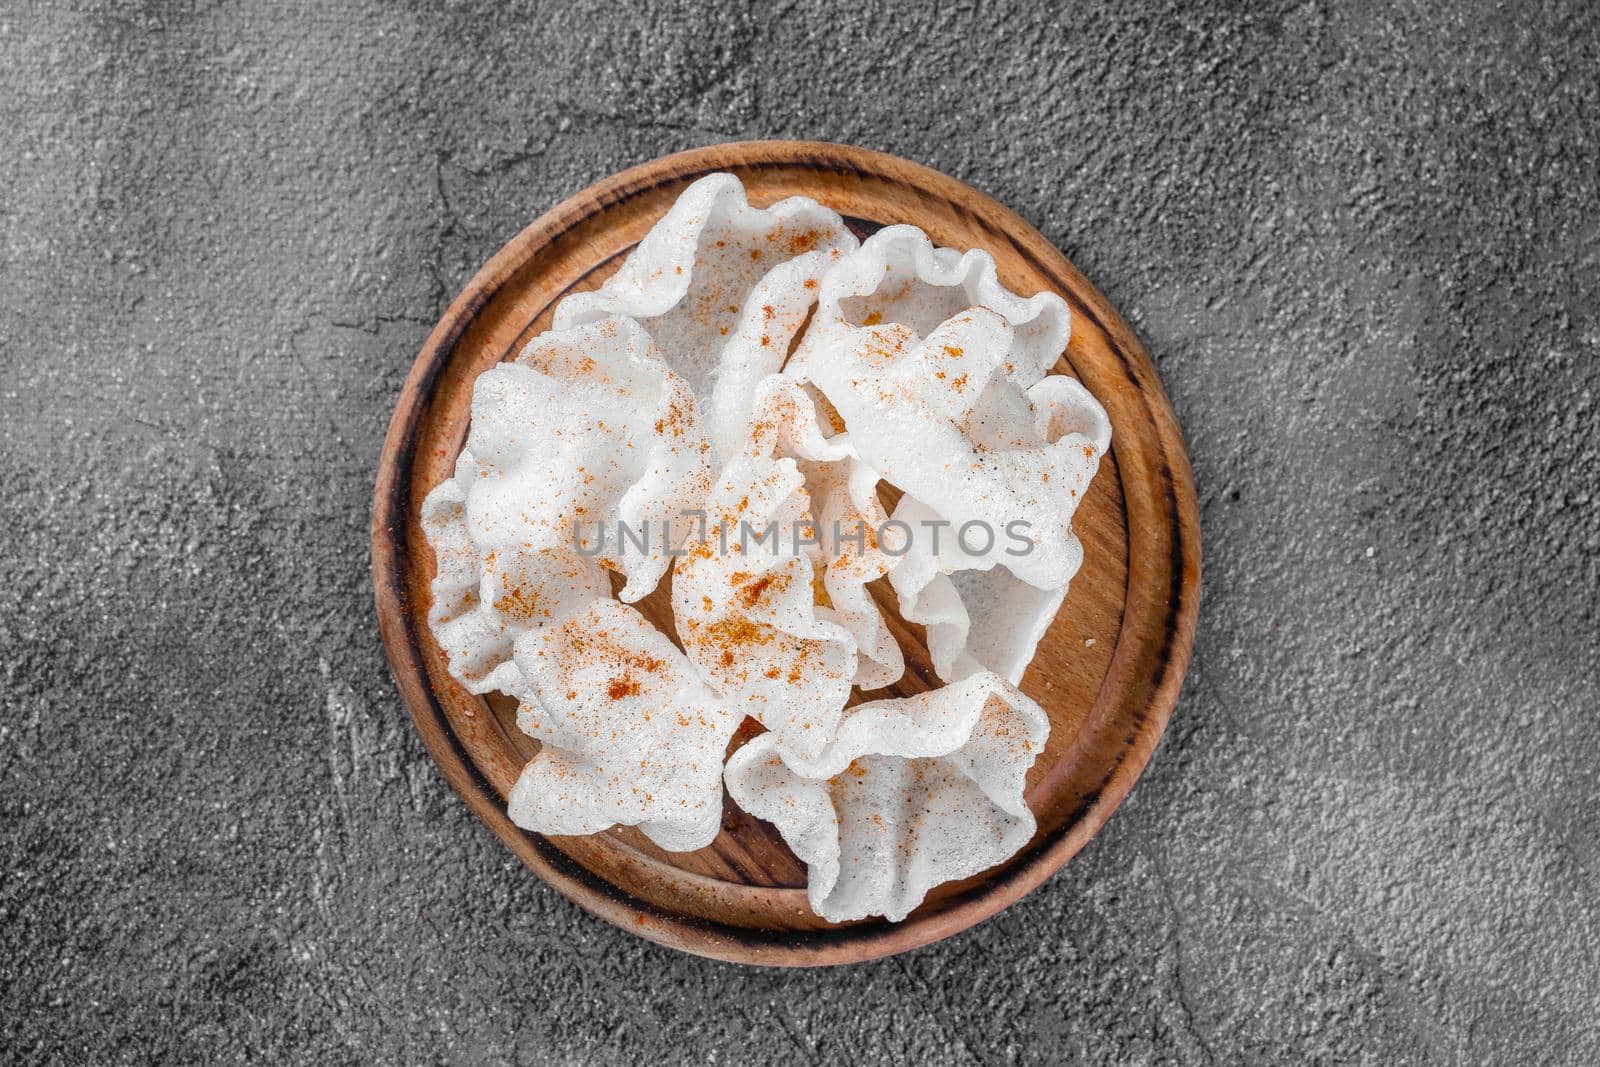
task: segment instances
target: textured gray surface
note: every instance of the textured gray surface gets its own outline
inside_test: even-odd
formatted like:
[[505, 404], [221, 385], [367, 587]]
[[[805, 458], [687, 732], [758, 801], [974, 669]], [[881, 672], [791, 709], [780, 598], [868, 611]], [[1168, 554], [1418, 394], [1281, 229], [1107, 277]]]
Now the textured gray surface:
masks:
[[[23, 0], [0, 11], [0, 477], [0, 1058], [21, 1062], [178, 1060], [553, 1062], [801, 1060], [1219, 1062], [1321, 1059], [1594, 1063], [1600, 1056], [1600, 622], [1600, 136], [1600, 9], [1593, 4], [1274, 5], [1253, 15], [1128, 4], [974, 11], [969, 4], [720, 11], [585, 5], [51, 4]], [[763, 973], [674, 955], [590, 919], [522, 869], [448, 791], [410, 729], [384, 668], [365, 574], [370, 481], [392, 400], [431, 320], [478, 265], [533, 216], [596, 178], [672, 149], [750, 136], [825, 137], [898, 152], [977, 184], [1038, 225], [1123, 309], [1156, 358], [1188, 435], [1203, 504], [1206, 574], [1197, 653], [1186, 692], [1149, 773], [1103, 834], [1039, 892], [974, 932], [891, 961], [823, 973]]]

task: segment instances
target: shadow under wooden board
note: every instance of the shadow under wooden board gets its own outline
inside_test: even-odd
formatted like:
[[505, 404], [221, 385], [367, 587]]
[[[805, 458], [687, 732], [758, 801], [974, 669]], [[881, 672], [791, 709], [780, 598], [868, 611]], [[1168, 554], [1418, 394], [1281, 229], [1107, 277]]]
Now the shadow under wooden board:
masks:
[[[1200, 556], [1197, 503], [1181, 434], [1156, 372], [1128, 327], [1097, 291], [1032, 226], [982, 193], [918, 164], [859, 148], [811, 142], [747, 142], [699, 149], [644, 164], [602, 181], [554, 208], [508, 243], [455, 299], [424, 345], [398, 399], [379, 465], [372, 530], [374, 592], [386, 650], [399, 690], [431, 754], [467, 805], [535, 872], [588, 911], [651, 940], [703, 956], [767, 965], [817, 965], [864, 961], [924, 945], [965, 929], [1010, 905], [1053, 873], [1102, 826], [1145, 767], [1173, 708], [1190, 655], [1198, 608]], [[1077, 376], [1106, 407], [1114, 444], [1074, 518], [1085, 561], [1021, 685], [1051, 717], [1050, 740], [1029, 774], [1027, 799], [1039, 822], [1036, 837], [1010, 861], [981, 875], [939, 887], [905, 921], [831, 925], [812, 914], [805, 896], [805, 871], [771, 827], [725, 802], [723, 827], [712, 845], [691, 853], [667, 853], [630, 828], [584, 837], [541, 836], [518, 829], [505, 815], [505, 797], [538, 743], [517, 731], [512, 700], [471, 696], [453, 680], [426, 623], [435, 560], [418, 524], [421, 501], [451, 471], [467, 430], [475, 378], [549, 326], [554, 305], [565, 293], [599, 287], [691, 181], [719, 170], [736, 174], [758, 207], [799, 194], [836, 209], [861, 234], [895, 222], [920, 225], [939, 245], [989, 250], [1004, 284], [1023, 295], [1049, 289], [1068, 299], [1073, 315], [1070, 345], [1055, 370]], [[907, 695], [936, 685], [920, 628], [900, 620], [891, 591], [873, 590], [907, 653], [908, 672], [893, 692]], [[668, 622], [664, 588], [639, 605], [655, 621]]]

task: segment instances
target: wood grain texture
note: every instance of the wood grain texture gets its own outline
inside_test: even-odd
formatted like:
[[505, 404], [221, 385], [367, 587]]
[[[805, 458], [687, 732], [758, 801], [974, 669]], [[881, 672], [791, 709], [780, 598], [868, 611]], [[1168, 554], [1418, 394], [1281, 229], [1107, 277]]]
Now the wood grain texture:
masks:
[[[660, 159], [608, 178], [555, 207], [507, 244], [457, 297], [429, 336], [401, 392], [380, 459], [372, 522], [372, 566], [379, 620], [395, 681], [430, 752], [461, 797], [527, 865], [566, 896], [605, 920], [665, 945], [726, 960], [788, 966], [845, 963], [880, 957], [947, 937], [1005, 908], [1052, 874], [1102, 826], [1143, 770], [1168, 720], [1188, 664], [1198, 609], [1200, 553], [1196, 497], [1182, 438], [1154, 368], [1120, 316], [1042, 235], [1013, 213], [970, 187], [920, 165], [864, 149], [812, 142], [746, 142], [709, 147]], [[721, 169], [738, 175], [757, 206], [793, 195], [811, 196], [866, 230], [902, 221], [920, 226], [940, 245], [989, 250], [1007, 287], [1025, 295], [1048, 288], [1067, 298], [1073, 313], [1071, 342], [1056, 370], [1080, 378], [1108, 410], [1114, 444], [1073, 520], [1084, 547], [1084, 564], [1021, 685], [1051, 716], [1051, 738], [1029, 776], [1028, 800], [1040, 823], [1035, 839], [1009, 862], [976, 877], [941, 886], [906, 921], [831, 925], [811, 913], [804, 894], [805, 870], [770, 827], [726, 803], [722, 830], [710, 847], [686, 854], [665, 853], [631, 829], [578, 838], [536, 835], [515, 827], [504, 814], [505, 797], [538, 743], [515, 730], [513, 701], [473, 697], [452, 680], [426, 624], [434, 559], [417, 521], [421, 501], [450, 472], [467, 430], [471, 390], [476, 377], [548, 327], [554, 305], [565, 293], [599, 286], [690, 182]], [[901, 620], [881, 582], [874, 592], [907, 652], [908, 674], [892, 691], [907, 694], [935, 684], [920, 628]], [[665, 617], [665, 586], [639, 606], [659, 622]]]

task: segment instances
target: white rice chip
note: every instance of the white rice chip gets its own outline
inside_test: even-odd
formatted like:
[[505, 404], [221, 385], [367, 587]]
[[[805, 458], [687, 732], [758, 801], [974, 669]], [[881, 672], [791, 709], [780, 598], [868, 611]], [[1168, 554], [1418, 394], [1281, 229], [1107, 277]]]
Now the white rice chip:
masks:
[[635, 825], [665, 850], [684, 851], [709, 845], [720, 827], [722, 804], [720, 772], [726, 747], [739, 721], [706, 686], [682, 653], [635, 609], [612, 600], [597, 600], [559, 626], [525, 632], [516, 640], [516, 664], [527, 681], [517, 725], [544, 744], [539, 754], [525, 766], [509, 798], [508, 813], [517, 826], [540, 833], [577, 835], [595, 833], [616, 825]]
[[782, 367], [792, 341], [814, 303], [823, 271], [859, 243], [835, 212], [801, 196], [785, 199], [764, 210], [749, 206], [742, 184], [732, 174], [720, 173], [703, 177], [688, 187], [610, 279], [598, 291], [573, 294], [557, 305], [554, 321], [558, 329], [609, 315], [626, 315], [642, 323], [671, 367], [688, 381], [705, 408], [711, 438], [724, 461], [739, 450], [757, 383]]
[[[631, 604], [652, 591], [671, 564], [672, 551], [682, 544], [695, 525], [682, 515], [699, 507], [714, 480], [711, 451], [696, 398], [684, 380], [667, 366], [643, 329], [629, 318], [605, 318], [589, 325], [544, 333], [528, 345], [514, 362], [560, 381], [563, 401], [583, 414], [569, 419], [566, 412], [527, 407], [513, 415], [524, 429], [511, 447], [563, 450], [575, 444], [578, 462], [572, 469], [551, 473], [561, 481], [528, 485], [524, 504], [549, 513], [548, 501], [560, 495], [562, 483], [576, 481], [577, 495], [596, 504], [575, 515], [560, 514], [568, 541], [573, 539], [575, 522], [584, 534], [604, 529], [604, 542], [589, 545], [605, 563], [628, 579], [618, 596]], [[616, 536], [618, 524], [643, 536], [639, 539]]]
[[[1053, 356], [1065, 342], [1065, 306], [1048, 293], [1024, 301], [1008, 297], [1011, 315], [1033, 308], [1037, 318], [1017, 327], [1007, 315], [983, 306], [970, 307], [930, 325], [931, 317], [947, 310], [926, 293], [945, 293], [951, 303], [970, 299], [964, 284], [934, 285], [942, 275], [959, 275], [960, 263], [986, 264], [986, 257], [962, 256], [909, 240], [907, 228], [895, 227], [874, 236], [826, 276], [816, 318], [797, 354], [793, 372], [812, 380], [839, 413], [862, 460], [950, 523], [955, 534], [971, 523], [973, 538], [986, 547], [972, 555], [1002, 565], [1038, 589], [1064, 587], [1081, 562], [1081, 548], [1071, 530], [1071, 517], [1110, 440], [1109, 424], [1098, 404], [1077, 382], [1063, 376], [1036, 377], [1047, 345]], [[889, 290], [892, 296], [902, 287], [910, 294], [864, 312], [881, 294], [860, 280], [864, 270], [893, 280], [908, 261], [915, 271]], [[907, 243], [920, 255], [894, 258]], [[1026, 547], [1009, 535], [1014, 532], [1027, 538]]]
[[451, 674], [476, 695], [493, 691], [514, 692], [522, 681], [511, 659], [515, 620], [503, 617], [495, 607], [483, 605], [480, 594], [484, 576], [483, 555], [471, 537], [462, 487], [476, 478], [477, 466], [470, 452], [463, 451], [458, 458], [456, 476], [442, 482], [424, 500], [420, 522], [435, 553], [436, 569], [428, 618], [431, 629], [446, 658]]
[[[611, 590], [602, 562], [628, 577], [621, 597], [634, 601], [655, 587], [691, 526], [673, 517], [700, 504], [711, 483], [709, 452], [692, 394], [652, 351], [642, 329], [626, 320], [609, 321], [540, 336], [516, 360], [487, 370], [474, 385], [470, 435], [453, 477], [435, 488], [424, 503], [421, 522], [439, 560], [429, 621], [456, 677], [474, 693], [520, 688], [510, 652], [518, 633], [555, 624]], [[651, 535], [647, 547], [615, 535], [618, 521]], [[591, 546], [580, 551], [576, 542], [580, 533]]]
[[[918, 498], [906, 494], [892, 516], [913, 534], [890, 576], [904, 618], [927, 627], [929, 650], [938, 675], [951, 680], [980, 667], [992, 670], [1017, 685], [1063, 600], [1083, 554], [1069, 520], [1109, 441], [1109, 424], [1098, 404], [1074, 379], [1051, 375], [1020, 395], [1026, 404], [1027, 420], [992, 418], [981, 427], [992, 443], [999, 439], [998, 427], [1010, 425], [1014, 434], [999, 447], [1034, 449], [1062, 439], [1094, 446], [1096, 456], [1074, 469], [1052, 475], [1058, 487], [1064, 484], [1067, 492], [1055, 494], [1065, 514], [1061, 563], [1049, 584], [1041, 586], [1017, 576], [1016, 558], [1009, 554], [1026, 546], [1001, 529], [997, 551], [968, 553], [987, 546], [988, 536], [981, 526], [962, 538], [959, 522], [950, 522]], [[1002, 397], [1014, 391], [1008, 383], [997, 383], [986, 393]], [[1065, 458], [1077, 459], [1070, 448]]]
[[903, 653], [866, 587], [868, 583], [889, 573], [895, 562], [877, 543], [877, 532], [888, 517], [877, 494], [879, 475], [857, 458], [846, 433], [829, 433], [807, 388], [795, 378], [780, 374], [765, 379], [758, 387], [748, 430], [746, 453], [761, 457], [788, 456], [795, 458], [810, 502], [809, 518], [820, 541], [821, 588], [815, 590], [818, 603], [832, 609], [835, 619], [856, 641], [859, 659], [853, 684], [867, 691], [895, 683], [904, 673]]
[[930, 657], [938, 677], [950, 681], [987, 668], [1014, 685], [1019, 683], [1040, 642], [1065, 598], [1067, 585], [1042, 590], [1026, 583], [992, 561], [967, 555], [948, 526], [941, 527], [938, 553], [931, 552], [931, 537], [923, 523], [939, 522], [939, 516], [913, 497], [903, 496], [891, 518], [918, 532], [889, 575], [903, 618], [925, 626]]
[[897, 922], [911, 912], [935, 885], [981, 872], [1009, 858], [1033, 836], [1036, 822], [1024, 799], [1025, 775], [1048, 737], [1049, 721], [1038, 705], [990, 672], [982, 672], [943, 688], [908, 698], [870, 702], [852, 709], [839, 728], [837, 739], [810, 761], [786, 757], [771, 733], [754, 738], [729, 759], [724, 777], [733, 800], [747, 812], [774, 824], [790, 848], [809, 867], [808, 894], [813, 911], [832, 922], [845, 922], [877, 914]]
[[1006, 377], [1024, 388], [1039, 380], [1065, 351], [1070, 332], [1070, 313], [1066, 302], [1048, 291], [1024, 299], [1000, 284], [993, 258], [983, 250], [958, 251], [934, 246], [922, 229], [898, 224], [880, 230], [828, 271], [821, 292], [818, 310], [807, 338], [832, 341], [830, 334], [877, 325], [903, 325], [918, 339], [966, 309], [984, 307], [1003, 317], [1015, 332], [1002, 363]]
[[728, 464], [707, 502], [704, 537], [691, 543], [673, 571], [672, 602], [678, 633], [691, 660], [736, 714], [752, 716], [765, 725], [791, 754], [811, 758], [832, 740], [857, 667], [856, 642], [830, 609], [816, 604], [813, 581], [820, 550], [804, 541], [809, 505], [795, 460], [741, 455]]
[[[843, 416], [859, 456], [892, 484], [920, 500], [951, 524], [951, 532], [980, 547], [971, 554], [1009, 567], [1018, 576], [1042, 589], [1065, 585], [1081, 563], [1081, 549], [1071, 531], [1071, 517], [1097, 466], [1108, 431], [1097, 440], [1075, 430], [1052, 438], [1041, 437], [1033, 423], [1050, 409], [1035, 409], [1030, 393], [1053, 401], [1061, 392], [1052, 376], [1025, 392], [1019, 405], [979, 401], [960, 409], [946, 395], [950, 389], [978, 392], [984, 386], [948, 372], [930, 377], [924, 368], [937, 358], [957, 363], [965, 353], [993, 349], [993, 337], [1004, 327], [992, 313], [973, 308], [940, 327], [920, 345], [875, 369], [870, 364], [878, 339], [868, 338], [866, 349], [813, 378]], [[1017, 387], [1001, 379], [992, 386], [1000, 400]]]
[[834, 463], [798, 462], [811, 500], [813, 519], [825, 546], [822, 591], [837, 621], [852, 635], [860, 655], [853, 684], [864, 690], [882, 689], [898, 681], [905, 672], [903, 652], [867, 588], [868, 583], [889, 574], [895, 562], [879, 545], [876, 532], [888, 517], [877, 495], [878, 474], [855, 457]]

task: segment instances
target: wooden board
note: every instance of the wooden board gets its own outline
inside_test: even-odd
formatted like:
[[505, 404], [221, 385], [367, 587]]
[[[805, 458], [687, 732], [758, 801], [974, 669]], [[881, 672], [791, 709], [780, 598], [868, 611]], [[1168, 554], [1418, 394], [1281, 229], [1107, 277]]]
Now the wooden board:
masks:
[[[1101, 827], [1145, 767], [1172, 710], [1189, 659], [1198, 607], [1200, 549], [1196, 498], [1182, 438], [1155, 370], [1122, 318], [1040, 233], [992, 199], [942, 174], [898, 158], [858, 148], [809, 142], [751, 142], [715, 146], [657, 160], [606, 179], [551, 210], [506, 245], [456, 298], [428, 338], [402, 390], [380, 460], [372, 525], [373, 579], [383, 639], [398, 687], [431, 754], [465, 802], [526, 864], [566, 896], [602, 918], [661, 944], [721, 959], [771, 965], [814, 965], [859, 961], [899, 952], [949, 936], [1007, 907], [1055, 871]], [[1109, 411], [1114, 444], [1075, 517], [1085, 562], [1022, 684], [1052, 718], [1050, 741], [1029, 776], [1028, 800], [1040, 823], [1036, 838], [1011, 861], [979, 876], [940, 887], [905, 922], [834, 925], [818, 919], [806, 905], [804, 870], [771, 827], [726, 804], [723, 828], [713, 845], [693, 853], [667, 854], [630, 829], [579, 838], [540, 836], [516, 828], [504, 814], [505, 797], [537, 743], [516, 731], [511, 700], [474, 698], [451, 679], [426, 623], [434, 559], [417, 521], [423, 496], [449, 475], [466, 433], [474, 379], [548, 326], [554, 305], [565, 293], [599, 286], [691, 181], [722, 169], [739, 175], [757, 206], [802, 194], [836, 209], [862, 233], [893, 223], [915, 223], [941, 245], [992, 252], [1003, 284], [1024, 295], [1051, 289], [1068, 299], [1073, 313], [1071, 345], [1056, 369], [1079, 377]], [[908, 654], [904, 694], [935, 684], [920, 631], [894, 614], [892, 592], [875, 590]], [[658, 614], [665, 598], [659, 590], [643, 607]]]

